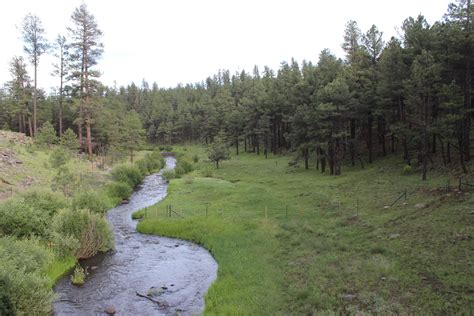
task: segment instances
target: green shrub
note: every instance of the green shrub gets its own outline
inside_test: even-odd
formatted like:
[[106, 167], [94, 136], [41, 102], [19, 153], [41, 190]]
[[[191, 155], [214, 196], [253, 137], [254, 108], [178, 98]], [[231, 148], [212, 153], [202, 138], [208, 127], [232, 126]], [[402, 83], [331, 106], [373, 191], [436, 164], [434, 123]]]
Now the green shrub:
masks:
[[66, 164], [70, 159], [70, 153], [65, 150], [64, 148], [58, 147], [51, 153], [49, 161], [51, 166], [56, 169]]
[[176, 178], [175, 170], [173, 169], [167, 169], [163, 171], [162, 175], [165, 179], [169, 181], [175, 178]]
[[196, 153], [195, 155], [193, 155], [192, 159], [194, 163], [198, 163], [199, 161], [199, 157]]
[[413, 167], [410, 165], [405, 165], [403, 169], [403, 174], [406, 175], [412, 174], [414, 170], [413, 171]]
[[42, 146], [42, 145], [46, 145], [50, 146], [57, 143], [58, 141], [55, 130], [53, 126], [50, 122], [46, 122], [39, 128], [37, 133], [35, 136], [34, 140], [35, 144]]
[[60, 144], [64, 147], [70, 150], [75, 150], [79, 148], [79, 144], [77, 136], [72, 129], [68, 128], [62, 135], [60, 139]]
[[178, 168], [182, 168], [184, 171], [184, 173], [188, 173], [193, 171], [193, 165], [189, 161], [181, 159], [178, 159], [177, 166]]
[[115, 182], [108, 183], [106, 187], [107, 192], [110, 197], [116, 202], [118, 202], [129, 197], [132, 194], [133, 190], [129, 185], [128, 183], [113, 181]]
[[0, 315], [48, 315], [50, 312], [53, 295], [49, 282], [45, 277], [41, 276], [42, 272], [51, 260], [51, 253], [41, 246], [38, 240], [19, 240], [9, 237], [7, 238], [0, 238]]
[[73, 276], [72, 274], [71, 276], [71, 280], [72, 284], [77, 285], [83, 285], [85, 282], [86, 272], [82, 266], [78, 264], [77, 264], [74, 270]]
[[[87, 210], [78, 210], [74, 211], [68, 210], [61, 210], [55, 217], [53, 223], [53, 228], [55, 240], [57, 247], [64, 247], [58, 251], [63, 254], [68, 252], [72, 254], [78, 259], [90, 258], [99, 252], [103, 252], [107, 251], [113, 247], [113, 234], [106, 220], [100, 215], [92, 213]], [[57, 239], [63, 239], [69, 241], [66, 243]]]
[[60, 166], [57, 173], [52, 180], [51, 189], [54, 191], [61, 190], [65, 196], [71, 196], [79, 185], [79, 179], [77, 175], [69, 170], [66, 166]]
[[153, 172], [157, 171], [164, 167], [165, 163], [165, 161], [160, 152], [156, 151], [151, 152], [153, 153], [149, 153], [144, 156], [144, 158], [136, 162], [136, 164], [139, 169], [143, 175], [149, 174]]
[[26, 273], [20, 269], [7, 265], [0, 265], [0, 280], [4, 280], [3, 283], [7, 290], [3, 293], [4, 299], [13, 309], [13, 315], [51, 315], [51, 308], [54, 297], [54, 293], [51, 288], [49, 280], [45, 277], [37, 273]]
[[5, 235], [9, 235], [19, 237], [26, 237], [30, 236], [47, 237], [49, 233], [48, 229], [51, 218], [48, 213], [38, 209], [34, 209], [31, 205], [27, 204], [23, 199], [12, 199], [0, 204], [0, 236]]
[[131, 165], [119, 165], [112, 170], [111, 175], [113, 180], [120, 182], [128, 183], [132, 188], [134, 188], [139, 184], [140, 184], [143, 179], [144, 175], [140, 172], [140, 170], [137, 166]]
[[73, 198], [72, 202], [72, 206], [74, 210], [86, 209], [96, 213], [104, 213], [108, 210], [110, 205], [106, 199], [100, 194], [94, 191], [83, 191], [76, 194]]
[[178, 165], [177, 164], [174, 170], [175, 178], [182, 178], [180, 177], [186, 173], [184, 168], [182, 166]]
[[50, 191], [45, 189], [33, 189], [21, 194], [21, 196], [26, 204], [37, 210], [43, 211], [52, 217], [56, 212], [63, 208], [68, 207], [68, 202], [63, 195], [56, 193]]
[[166, 146], [159, 146], [159, 150], [162, 151], [169, 152], [173, 151], [173, 147], [168, 145]]
[[12, 237], [0, 237], [0, 265], [10, 265], [27, 273], [31, 273], [37, 271], [43, 271], [52, 259], [51, 253], [46, 250], [37, 239], [29, 239], [19, 240]]
[[146, 213], [145, 209], [141, 209], [141, 210], [136, 211], [132, 213], [132, 219], [137, 220], [144, 218]]
[[194, 177], [189, 176], [185, 176], [184, 179], [184, 183], [186, 184], [190, 184], [194, 183]]

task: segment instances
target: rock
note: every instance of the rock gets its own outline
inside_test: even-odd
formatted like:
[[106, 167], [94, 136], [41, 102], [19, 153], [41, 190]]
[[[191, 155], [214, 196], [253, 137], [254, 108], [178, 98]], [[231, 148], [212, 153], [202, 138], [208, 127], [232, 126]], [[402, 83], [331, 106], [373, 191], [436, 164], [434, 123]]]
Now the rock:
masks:
[[389, 209], [391, 207], [387, 205], [383, 207], [385, 208], [383, 209]]
[[381, 280], [384, 281], [386, 280], [386, 277], [381, 277]]
[[176, 284], [170, 284], [171, 288], [172, 287]]
[[419, 203], [415, 205], [415, 209], [422, 209], [427, 207], [427, 204], [425, 203]]
[[356, 297], [356, 295], [352, 294], [343, 294], [341, 295], [342, 299], [350, 301], [354, 300]]
[[155, 297], [159, 296], [164, 293], [164, 290], [159, 288], [153, 287], [151, 287], [147, 292], [147, 296], [151, 297]]
[[175, 244], [174, 247], [179, 247], [180, 245], [179, 244]]
[[391, 234], [389, 237], [389, 239], [395, 239], [400, 237], [400, 234], [396, 233], [395, 234]]
[[166, 290], [169, 288], [166, 286], [162, 286], [161, 289]]
[[116, 314], [116, 309], [112, 306], [107, 307], [104, 311], [105, 313], [109, 315], [112, 315]]
[[92, 271], [97, 269], [99, 267], [95, 266], [93, 266], [89, 269]]
[[122, 200], [121, 204], [128, 204], [129, 202], [129, 200], [127, 199], [123, 199], [125, 200]]
[[401, 204], [404, 206], [409, 205], [407, 204], [409, 203], [405, 202]]

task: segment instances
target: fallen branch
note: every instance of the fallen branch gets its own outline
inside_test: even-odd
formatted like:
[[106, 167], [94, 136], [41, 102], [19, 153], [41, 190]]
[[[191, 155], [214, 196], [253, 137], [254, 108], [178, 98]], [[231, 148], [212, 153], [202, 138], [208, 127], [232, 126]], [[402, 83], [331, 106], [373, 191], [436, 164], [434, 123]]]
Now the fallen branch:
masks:
[[167, 308], [169, 305], [165, 302], [161, 302], [157, 300], [152, 298], [152, 297], [142, 294], [136, 291], [136, 294], [137, 296], [145, 298], [157, 304], [162, 308]]
[[3, 178], [0, 178], [0, 181], [4, 183], [10, 185], [14, 185]]

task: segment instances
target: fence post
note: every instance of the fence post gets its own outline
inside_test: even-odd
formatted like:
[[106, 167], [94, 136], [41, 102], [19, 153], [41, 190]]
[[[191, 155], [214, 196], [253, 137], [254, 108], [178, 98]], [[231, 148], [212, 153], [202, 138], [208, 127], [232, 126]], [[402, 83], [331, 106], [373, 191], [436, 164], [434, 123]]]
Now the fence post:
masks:
[[356, 214], [358, 217], [359, 209], [359, 197], [357, 197], [356, 208]]

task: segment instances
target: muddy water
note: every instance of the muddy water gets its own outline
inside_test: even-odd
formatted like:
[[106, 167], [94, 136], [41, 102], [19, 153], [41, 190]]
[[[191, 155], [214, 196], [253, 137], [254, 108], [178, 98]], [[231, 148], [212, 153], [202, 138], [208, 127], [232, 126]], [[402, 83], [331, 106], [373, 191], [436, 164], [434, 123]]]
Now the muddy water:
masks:
[[[180, 240], [140, 234], [136, 230], [136, 221], [131, 220], [131, 214], [135, 211], [156, 204], [167, 195], [167, 183], [162, 179], [161, 172], [147, 177], [143, 183], [131, 196], [130, 203], [121, 205], [109, 211], [107, 217], [113, 228], [115, 237], [115, 250], [80, 263], [89, 271], [86, 283], [80, 287], [72, 286], [69, 275], [60, 280], [55, 287], [57, 298], [53, 306], [56, 315], [103, 315], [106, 309], [111, 307], [116, 311], [116, 315], [168, 315], [172, 314], [191, 315], [200, 314], [204, 307], [204, 295], [216, 276], [217, 264], [211, 255], [204, 249], [192, 243]], [[172, 157], [166, 157], [167, 168], [174, 168], [176, 160]], [[144, 295], [153, 294], [153, 299], [159, 303], [137, 296], [137, 292]]]

